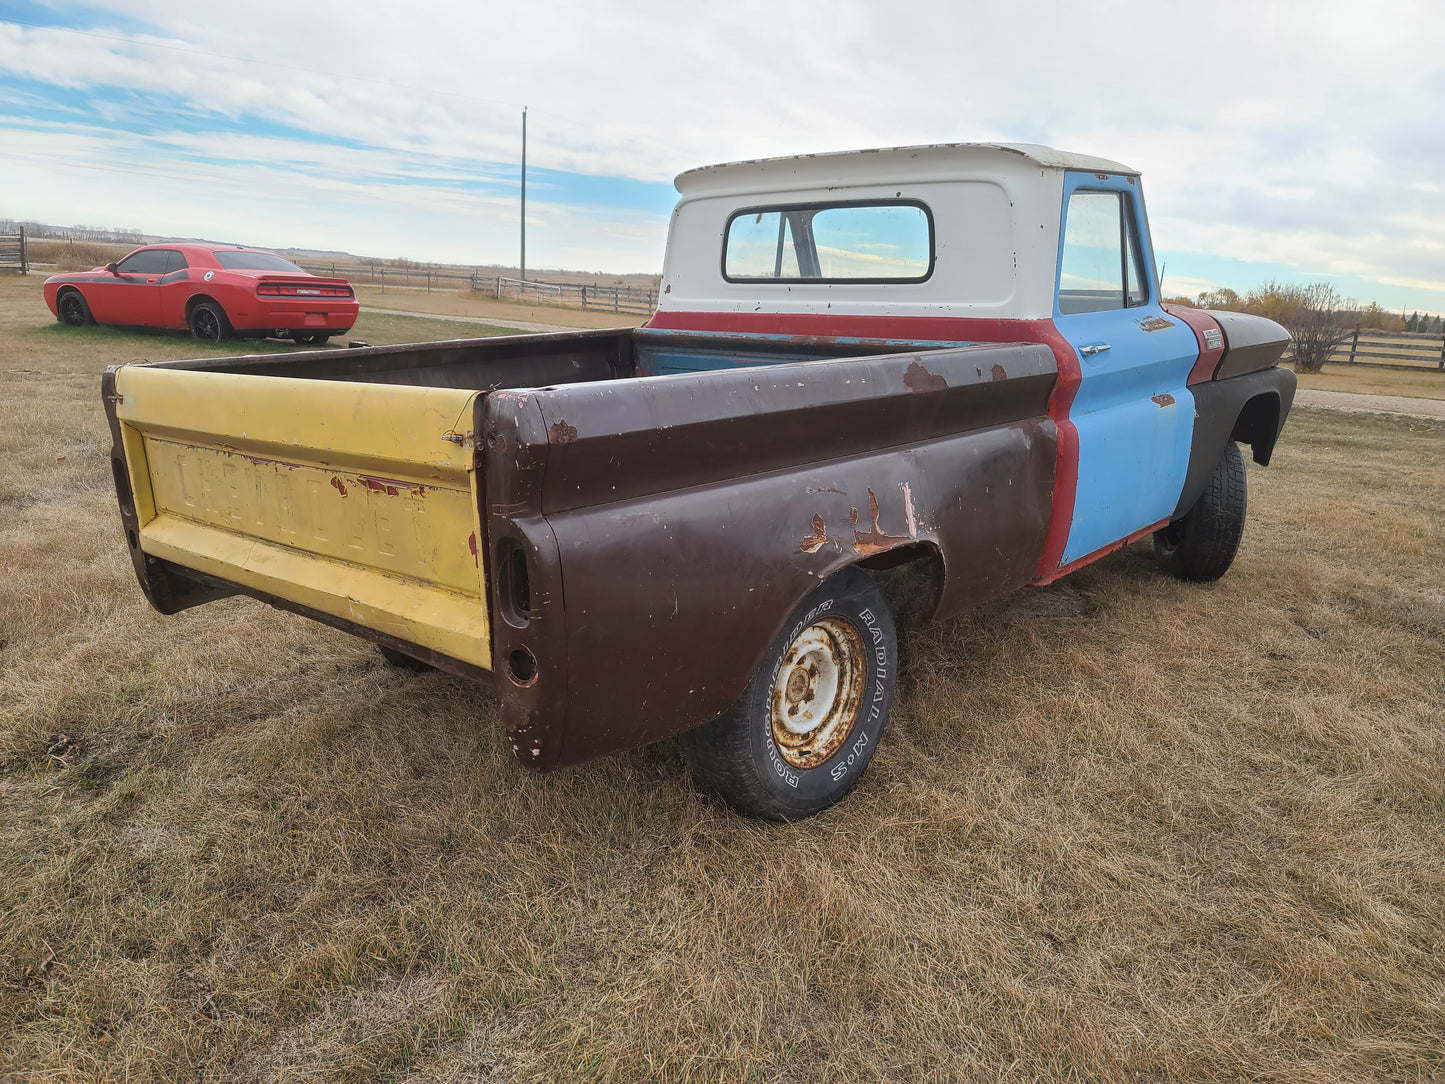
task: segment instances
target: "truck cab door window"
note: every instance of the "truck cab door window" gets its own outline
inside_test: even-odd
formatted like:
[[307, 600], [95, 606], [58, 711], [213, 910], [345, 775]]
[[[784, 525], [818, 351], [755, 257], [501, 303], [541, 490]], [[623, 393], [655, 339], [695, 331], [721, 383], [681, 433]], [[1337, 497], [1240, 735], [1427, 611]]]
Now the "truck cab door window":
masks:
[[1140, 306], [1147, 302], [1148, 288], [1143, 273], [1130, 198], [1126, 193], [1079, 190], [1071, 195], [1067, 209], [1058, 292], [1059, 311], [1064, 314], [1105, 311]]

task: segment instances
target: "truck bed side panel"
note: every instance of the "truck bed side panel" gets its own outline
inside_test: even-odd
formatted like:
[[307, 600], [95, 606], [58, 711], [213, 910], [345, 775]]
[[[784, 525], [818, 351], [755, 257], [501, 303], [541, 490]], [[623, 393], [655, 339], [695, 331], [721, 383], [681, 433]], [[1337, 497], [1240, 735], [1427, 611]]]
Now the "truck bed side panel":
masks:
[[[787, 365], [493, 395], [488, 402], [499, 414], [537, 411], [530, 440], [547, 444], [542, 506], [557, 569], [532, 569], [533, 590], [565, 604], [516, 628], [496, 621], [495, 634], [504, 723], [529, 727], [520, 758], [543, 769], [656, 739], [707, 721], [731, 705], [795, 605], [819, 582], [843, 567], [898, 550], [931, 548], [942, 555], [945, 576], [939, 610], [946, 613], [1028, 583], [1042, 549], [1051, 509], [1057, 431], [1045, 412], [1057, 371], [1050, 349], [1035, 345], [1002, 345]], [[522, 648], [540, 663], [530, 685], [507, 673], [501, 661]], [[559, 697], [547, 680], [566, 680], [564, 728], [537, 728], [537, 719], [558, 718]], [[537, 448], [497, 448], [495, 454], [535, 461]], [[566, 659], [548, 659], [552, 644]]]

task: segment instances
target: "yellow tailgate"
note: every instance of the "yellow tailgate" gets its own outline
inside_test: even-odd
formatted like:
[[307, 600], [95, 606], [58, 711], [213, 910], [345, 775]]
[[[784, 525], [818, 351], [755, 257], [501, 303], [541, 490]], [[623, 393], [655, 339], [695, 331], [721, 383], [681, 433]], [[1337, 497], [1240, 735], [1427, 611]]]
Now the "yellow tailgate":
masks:
[[128, 366], [116, 371], [117, 409], [145, 552], [489, 668], [490, 657], [472, 435], [475, 391], [299, 379]]

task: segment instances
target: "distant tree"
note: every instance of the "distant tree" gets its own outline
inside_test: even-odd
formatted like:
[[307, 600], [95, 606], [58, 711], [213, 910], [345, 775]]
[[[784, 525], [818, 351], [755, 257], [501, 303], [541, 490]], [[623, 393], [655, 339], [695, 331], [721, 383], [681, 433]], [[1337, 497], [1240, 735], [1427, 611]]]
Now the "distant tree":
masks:
[[1294, 340], [1294, 363], [1297, 373], [1318, 373], [1341, 342], [1352, 334], [1353, 324], [1347, 318], [1344, 301], [1330, 283], [1320, 282], [1304, 285], [1267, 281], [1249, 293], [1245, 300], [1246, 311], [1269, 317], [1284, 326]]
[[1218, 309], [1234, 311], [1240, 311], [1244, 306], [1244, 301], [1236, 292], [1227, 287], [1221, 287], [1215, 290], [1201, 292], [1198, 297], [1198, 307], [1208, 309]]

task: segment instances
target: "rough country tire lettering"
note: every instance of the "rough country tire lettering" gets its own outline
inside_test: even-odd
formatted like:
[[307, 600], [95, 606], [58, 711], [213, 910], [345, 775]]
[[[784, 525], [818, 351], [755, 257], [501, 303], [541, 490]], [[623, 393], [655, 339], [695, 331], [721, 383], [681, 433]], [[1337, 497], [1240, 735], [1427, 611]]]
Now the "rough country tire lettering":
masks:
[[774, 819], [793, 820], [818, 812], [842, 798], [864, 769], [885, 727], [896, 680], [896, 635], [890, 612], [876, 583], [860, 569], [848, 568], [822, 585], [799, 608], [803, 616], [790, 624], [758, 668], [739, 702], [713, 722], [682, 735], [679, 740], [699, 782], [741, 811]]

